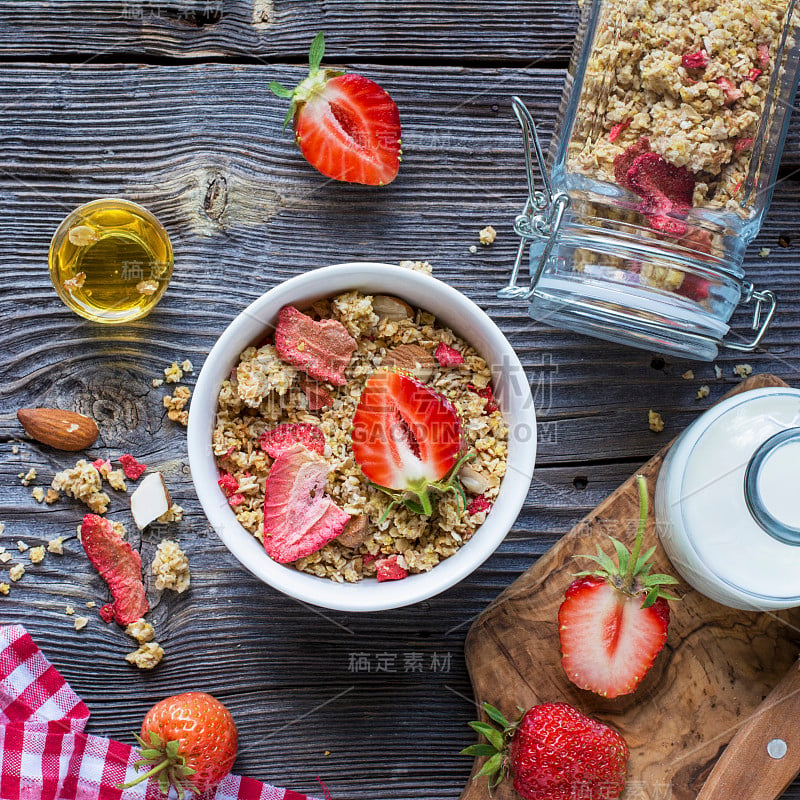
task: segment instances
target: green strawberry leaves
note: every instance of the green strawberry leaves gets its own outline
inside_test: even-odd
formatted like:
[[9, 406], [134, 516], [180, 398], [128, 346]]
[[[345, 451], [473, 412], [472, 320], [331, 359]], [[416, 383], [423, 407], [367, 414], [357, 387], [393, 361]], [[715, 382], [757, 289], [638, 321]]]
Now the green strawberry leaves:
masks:
[[149, 731], [150, 742], [147, 742], [137, 734], [133, 734], [140, 747], [140, 759], [133, 764], [137, 770], [143, 767], [148, 770], [127, 783], [116, 785], [117, 789], [124, 790], [147, 780], [151, 777], [157, 777], [159, 788], [164, 795], [168, 795], [171, 787], [175, 788], [179, 800], [184, 800], [189, 794], [200, 794], [198, 789], [188, 778], [197, 771], [186, 765], [185, 757], [180, 753], [180, 740], [164, 742], [156, 732]]
[[514, 735], [518, 722], [510, 723], [498, 709], [486, 702], [481, 705], [484, 711], [491, 720], [501, 726], [501, 731], [492, 725], [481, 721], [473, 721], [468, 724], [478, 733], [487, 739], [488, 743], [480, 743], [469, 746], [461, 750], [461, 754], [476, 757], [486, 757], [486, 760], [474, 778], [474, 780], [484, 776], [489, 778], [488, 786], [490, 792], [508, 775], [508, 748], [507, 744]]

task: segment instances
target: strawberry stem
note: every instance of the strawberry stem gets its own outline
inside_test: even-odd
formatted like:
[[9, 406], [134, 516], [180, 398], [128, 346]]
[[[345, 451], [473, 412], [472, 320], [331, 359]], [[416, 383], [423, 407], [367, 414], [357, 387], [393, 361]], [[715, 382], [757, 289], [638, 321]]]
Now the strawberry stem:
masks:
[[637, 475], [636, 478], [639, 494], [639, 520], [637, 532], [633, 550], [629, 559], [628, 566], [624, 579], [624, 585], [627, 590], [631, 590], [634, 576], [642, 545], [646, 523], [649, 511], [649, 502], [647, 484], [646, 478], [642, 475]]
[[168, 767], [173, 763], [171, 759], [166, 758], [147, 772], [137, 776], [136, 778], [126, 783], [116, 785], [116, 789], [124, 790], [132, 787], [146, 780], [162, 771]]

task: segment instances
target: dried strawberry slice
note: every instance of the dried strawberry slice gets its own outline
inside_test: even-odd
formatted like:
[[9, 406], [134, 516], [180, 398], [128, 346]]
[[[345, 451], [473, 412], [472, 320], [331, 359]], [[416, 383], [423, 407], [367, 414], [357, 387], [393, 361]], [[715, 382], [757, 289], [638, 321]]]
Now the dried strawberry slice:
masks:
[[102, 606], [99, 610], [99, 616], [107, 623], [111, 623], [114, 619], [114, 606], [111, 602]]
[[291, 448], [281, 453], [271, 467], [265, 489], [264, 516], [264, 544], [266, 553], [278, 563], [289, 563], [314, 553], [342, 533], [350, 517], [325, 494], [325, 487], [331, 467], [324, 459], [301, 444], [296, 444]]
[[385, 558], [380, 558], [375, 561], [377, 573], [376, 577], [379, 582], [398, 580], [408, 577], [408, 571], [398, 564], [398, 555], [393, 555]]
[[119, 624], [126, 625], [139, 619], [149, 610], [142, 581], [141, 562], [139, 554], [132, 549], [129, 543], [124, 541], [114, 529], [110, 521], [93, 514], [87, 514], [84, 518], [81, 527], [81, 542], [90, 561], [107, 583], [113, 597], [114, 617]]
[[333, 398], [329, 391], [316, 382], [307, 378], [302, 381], [302, 389], [306, 397], [309, 410], [313, 411], [317, 411], [333, 405]]
[[770, 63], [770, 59], [769, 48], [766, 44], [762, 44], [757, 46], [758, 61], [764, 68], [768, 67]]
[[488, 385], [480, 390], [471, 384], [469, 384], [468, 388], [486, 400], [484, 408], [484, 412], [488, 414], [499, 410], [499, 407], [495, 399], [491, 385]]
[[716, 79], [715, 82], [717, 84], [722, 88], [725, 95], [725, 105], [732, 105], [737, 100], [743, 97], [744, 95], [743, 91], [736, 86], [729, 78], [723, 76]]
[[698, 69], [707, 67], [710, 62], [709, 56], [706, 51], [702, 49], [694, 53], [687, 53], [682, 56], [682, 66], [687, 69]]
[[762, 73], [762, 70], [757, 68], [753, 68], [748, 71], [747, 76], [747, 80], [754, 82], [758, 79]]
[[683, 221], [674, 219], [670, 214], [686, 214], [691, 208], [695, 182], [694, 174], [686, 168], [673, 166], [657, 153], [646, 153], [636, 157], [627, 173], [627, 182], [633, 190], [643, 198], [640, 209], [647, 217], [652, 227], [670, 235], [681, 236], [687, 232], [687, 226]]
[[138, 462], [131, 454], [124, 454], [119, 458], [119, 462], [127, 478], [133, 481], [137, 480], [144, 472], [147, 468], [146, 464]]
[[622, 153], [615, 157], [613, 164], [616, 182], [622, 186], [632, 191], [635, 191], [628, 181], [628, 172], [634, 162], [639, 156], [650, 152], [650, 145], [648, 137], [642, 136], [635, 143], [631, 145]]
[[239, 483], [231, 473], [223, 472], [218, 480], [218, 484], [228, 499], [239, 489]]
[[465, 363], [464, 357], [458, 350], [443, 343], [440, 343], [435, 350], [434, 356], [437, 362], [443, 367], [448, 367], [460, 365]]
[[616, 141], [622, 131], [626, 129], [631, 123], [633, 119], [629, 118], [625, 120], [614, 125], [611, 129], [608, 136], [608, 140], [612, 143]]
[[483, 495], [479, 495], [473, 499], [467, 508], [467, 512], [471, 515], [490, 510], [493, 504]]
[[754, 137], [748, 137], [744, 138], [741, 138], [736, 141], [734, 145], [734, 151], [738, 153], [747, 150], [752, 149], [754, 141]]
[[287, 306], [280, 310], [275, 336], [275, 345], [279, 355], [285, 361], [303, 371], [312, 378], [341, 386], [346, 383], [345, 371], [357, 346], [357, 342], [340, 322], [330, 319], [316, 321], [292, 306]]
[[324, 455], [325, 439], [322, 430], [316, 425], [309, 423], [283, 423], [270, 430], [265, 431], [259, 439], [259, 447], [272, 458], [276, 458], [296, 445], [301, 444], [320, 455]]

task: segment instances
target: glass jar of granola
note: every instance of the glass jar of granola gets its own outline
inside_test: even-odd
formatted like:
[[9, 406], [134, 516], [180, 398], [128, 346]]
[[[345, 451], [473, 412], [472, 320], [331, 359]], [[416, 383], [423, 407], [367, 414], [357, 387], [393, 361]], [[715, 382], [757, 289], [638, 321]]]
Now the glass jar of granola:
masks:
[[[548, 164], [544, 164], [533, 120], [519, 99], [514, 98], [514, 110], [523, 128], [530, 196], [514, 227], [523, 238], [511, 282], [500, 296], [530, 298], [530, 316], [557, 326], [640, 347], [711, 361], [721, 346], [748, 351], [758, 346], [775, 311], [776, 299], [770, 291], [758, 291], [745, 278], [742, 266], [745, 248], [758, 232], [770, 200], [798, 80], [798, 15], [791, 0], [586, 0]], [[729, 333], [728, 320], [740, 303], [752, 304], [754, 336], [748, 342]], [[517, 284], [527, 242], [531, 244], [529, 287]], [[534, 153], [544, 182], [543, 192], [534, 190]]]

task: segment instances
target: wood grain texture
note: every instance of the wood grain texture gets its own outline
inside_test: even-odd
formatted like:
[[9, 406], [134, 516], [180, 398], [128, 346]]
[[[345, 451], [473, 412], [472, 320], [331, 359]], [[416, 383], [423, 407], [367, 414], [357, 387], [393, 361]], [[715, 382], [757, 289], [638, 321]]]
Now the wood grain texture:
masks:
[[[212, 691], [231, 707], [242, 734], [237, 771], [319, 795], [318, 775], [337, 800], [451, 800], [459, 796], [472, 764], [457, 752], [472, 741], [473, 698], [463, 654], [464, 635], [477, 614], [634, 470], [737, 381], [731, 367], [745, 361], [796, 384], [800, 373], [800, 297], [797, 256], [800, 239], [800, 128], [794, 120], [773, 207], [746, 261], [753, 282], [776, 289], [782, 306], [761, 354], [720, 356], [723, 378], [717, 381], [711, 367], [618, 347], [531, 322], [523, 308], [497, 299], [517, 250], [511, 222], [524, 201], [525, 181], [520, 138], [508, 101], [513, 93], [528, 101], [550, 138], [575, 20], [572, 5], [537, 2], [524, 8], [507, 2], [438, 4], [297, 0], [293, 3], [226, 0], [216, 20], [213, 2], [7, 3], [0, 18], [0, 118], [4, 135], [0, 156], [0, 331], [0, 498], [1, 544], [13, 552], [18, 538], [34, 545], [60, 534], [72, 536], [84, 510], [75, 500], [40, 507], [16, 476], [36, 466], [40, 486], [75, 459], [27, 441], [13, 416], [20, 406], [57, 405], [94, 416], [102, 431], [90, 457], [134, 454], [165, 475], [174, 499], [188, 510], [181, 524], [134, 533], [126, 495], [114, 494], [109, 518], [127, 522], [131, 540], [148, 564], [161, 538], [174, 537], [189, 551], [193, 588], [181, 597], [148, 589], [166, 659], [153, 674], [139, 673], [123, 661], [133, 642], [96, 617], [78, 634], [64, 608], [107, 599], [104, 585], [71, 537], [62, 557], [50, 555], [0, 599], [0, 623], [21, 621], [92, 709], [89, 731], [130, 741], [148, 705], [168, 694], [191, 689]], [[394, 261], [429, 259], [437, 274], [490, 312], [519, 354], [535, 393], [540, 422], [539, 463], [524, 511], [501, 547], [476, 573], [439, 598], [395, 612], [359, 616], [318, 611], [287, 599], [243, 572], [206, 523], [191, 485], [183, 429], [167, 420], [154, 379], [170, 362], [190, 357], [198, 369], [221, 331], [248, 303], [284, 279], [317, 266], [358, 259]], [[52, 233], [65, 214], [83, 201], [116, 193], [147, 205], [168, 227], [177, 263], [170, 290], [150, 318], [121, 328], [107, 329], [79, 319], [60, 305], [47, 277], [47, 250]], [[302, 77], [308, 42], [320, 26], [328, 32], [329, 54], [384, 84], [401, 107], [405, 158], [398, 181], [381, 191], [326, 182], [304, 163], [289, 134], [281, 132], [284, 105], [266, 90], [270, 78], [290, 84]], [[471, 254], [479, 229], [490, 223], [499, 231], [496, 243]], [[662, 412], [667, 430], [656, 435], [646, 427], [649, 407]], [[734, 321], [743, 336], [750, 319], [742, 309]], [[704, 382], [712, 389], [708, 400], [694, 399]], [[370, 672], [353, 669], [363, 655]], [[797, 785], [785, 797], [800, 799]], [[695, 380], [680, 378], [691, 366]]]
[[[639, 501], [636, 480], [632, 476], [500, 595], [477, 619], [466, 638], [465, 655], [477, 701], [492, 703], [512, 719], [517, 707], [526, 708], [541, 702], [565, 701], [591, 716], [610, 723], [623, 734], [629, 746], [628, 781], [620, 800], [690, 800], [696, 797], [719, 754], [737, 730], [797, 660], [799, 611], [756, 613], [738, 611], [713, 602], [682, 582], [676, 588], [681, 600], [670, 604], [670, 627], [665, 647], [635, 693], [611, 700], [577, 688], [568, 679], [559, 661], [558, 610], [575, 570], [575, 555], [594, 552], [598, 545], [607, 551], [609, 534], [632, 546], [636, 533]], [[653, 572], [676, 574], [659, 543], [652, 511], [647, 522], [643, 550], [656, 546]], [[486, 779], [473, 779], [486, 759], [479, 758], [460, 800], [477, 800], [486, 796]], [[665, 448], [638, 471], [647, 478], [651, 504]], [[770, 375], [758, 375], [736, 388], [740, 391], [784, 384]], [[510, 800], [517, 795], [505, 783], [496, 791], [497, 800]]]

